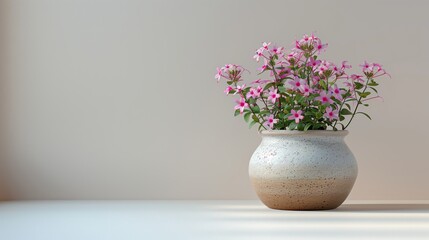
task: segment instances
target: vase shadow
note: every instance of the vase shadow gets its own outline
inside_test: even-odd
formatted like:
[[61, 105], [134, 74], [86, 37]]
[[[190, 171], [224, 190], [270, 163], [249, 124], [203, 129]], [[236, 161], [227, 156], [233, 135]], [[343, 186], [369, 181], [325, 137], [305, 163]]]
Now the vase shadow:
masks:
[[280, 210], [271, 209], [265, 206], [261, 203], [255, 204], [256, 203], [251, 201], [243, 204], [229, 204], [217, 206], [212, 210], [219, 210], [223, 212], [260, 213], [266, 213], [270, 212], [274, 213], [289, 212], [293, 213], [306, 212], [368, 212], [380, 212], [387, 213], [391, 212], [393, 213], [397, 212], [410, 213], [429, 213], [429, 203], [416, 203], [410, 204], [398, 203], [382, 204], [378, 203], [358, 204], [354, 204], [346, 203], [335, 209], [329, 210], [312, 211]]
[[339, 212], [393, 212], [391, 213], [398, 212], [411, 212], [416, 213], [420, 212], [425, 213], [429, 213], [429, 204], [344, 204], [338, 208], [330, 211]]

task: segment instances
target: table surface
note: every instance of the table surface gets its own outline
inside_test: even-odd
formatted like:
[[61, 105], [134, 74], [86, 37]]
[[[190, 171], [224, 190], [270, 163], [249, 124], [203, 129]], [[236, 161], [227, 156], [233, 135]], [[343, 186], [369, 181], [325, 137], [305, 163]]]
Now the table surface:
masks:
[[0, 239], [15, 240], [96, 240], [189, 239], [244, 239], [248, 240], [259, 239], [398, 239], [429, 239], [429, 201], [399, 202], [361, 202], [347, 202], [336, 210], [320, 211], [284, 211], [268, 209], [258, 201], [14, 201], [10, 202], [0, 202]]

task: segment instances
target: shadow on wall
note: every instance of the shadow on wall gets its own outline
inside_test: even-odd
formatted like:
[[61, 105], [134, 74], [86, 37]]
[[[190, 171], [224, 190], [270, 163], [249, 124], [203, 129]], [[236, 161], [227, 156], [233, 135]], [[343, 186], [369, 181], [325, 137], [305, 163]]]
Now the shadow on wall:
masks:
[[7, 107], [9, 99], [8, 94], [8, 70], [7, 72], [8, 64], [7, 31], [7, 21], [8, 7], [6, 1], [0, 1], [0, 200], [7, 200], [11, 199], [11, 195], [8, 182], [9, 182], [10, 178], [8, 177], [9, 173], [8, 164], [8, 140], [7, 117]]

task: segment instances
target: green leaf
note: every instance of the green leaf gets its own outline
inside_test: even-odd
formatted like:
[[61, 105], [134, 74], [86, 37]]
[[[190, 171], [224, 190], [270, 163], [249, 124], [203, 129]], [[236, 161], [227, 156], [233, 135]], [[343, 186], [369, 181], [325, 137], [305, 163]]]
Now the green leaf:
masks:
[[290, 123], [288, 127], [290, 130], [294, 130], [297, 126], [297, 125], [294, 121]]
[[249, 125], [249, 129], [250, 129], [258, 122], [252, 121], [251, 121]]
[[285, 93], [286, 92], [286, 88], [283, 86], [279, 86], [278, 89], [280, 93]]
[[370, 86], [378, 86], [379, 84], [372, 79], [371, 80], [368, 84]]
[[259, 120], [259, 119], [256, 115], [252, 115], [252, 117], [253, 121], [254, 121], [258, 122]]
[[341, 115], [351, 115], [352, 113], [352, 112], [345, 108], [343, 108], [340, 112]]
[[351, 108], [350, 104], [346, 103], [345, 104], [350, 111]]
[[305, 101], [307, 98], [303, 96], [299, 95], [301, 96], [299, 100], [298, 99], [298, 103], [300, 103], [300, 104], [304, 102], [305, 102]]
[[254, 113], [260, 113], [260, 109], [258, 105], [254, 105], [256, 106], [252, 106], [251, 109]]
[[315, 125], [314, 123], [313, 129], [318, 130], [322, 130], [326, 129], [326, 128], [325, 124], [320, 123], [316, 123]]
[[274, 86], [274, 83], [269, 83], [264, 87], [264, 91]]
[[333, 99], [333, 100], [337, 105], [341, 105], [341, 101], [340, 101], [337, 99]]
[[238, 116], [240, 114], [240, 110], [238, 109], [234, 112], [234, 116]]
[[362, 92], [364, 93], [358, 92], [358, 95], [363, 98], [367, 98], [366, 97], [372, 93], [370, 92]]
[[305, 124], [301, 122], [299, 124], [298, 122], [297, 128], [299, 131], [303, 131], [305, 126]]
[[307, 123], [305, 126], [303, 131], [307, 131], [312, 125], [311, 123]]
[[358, 82], [355, 82], [355, 89], [357, 90], [362, 89], [364, 85]]
[[372, 120], [370, 116], [367, 114], [363, 112], [358, 112], [355, 114], [363, 114], [364, 115], [371, 120]]
[[250, 122], [249, 121], [251, 115], [251, 112], [248, 112], [244, 114], [244, 119], [246, 122]]
[[378, 91], [373, 87], [369, 87], [376, 93], [378, 93]]

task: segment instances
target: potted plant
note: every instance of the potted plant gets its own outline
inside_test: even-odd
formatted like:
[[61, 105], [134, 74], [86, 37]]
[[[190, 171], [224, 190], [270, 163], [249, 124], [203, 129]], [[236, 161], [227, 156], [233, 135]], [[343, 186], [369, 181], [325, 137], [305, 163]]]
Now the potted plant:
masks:
[[219, 81], [224, 78], [227, 85], [225, 93], [236, 97], [235, 116], [242, 116], [250, 127], [257, 125], [263, 141], [253, 154], [249, 164], [249, 176], [256, 192], [263, 203], [273, 209], [303, 210], [334, 209], [342, 204], [350, 192], [356, 179], [358, 170], [356, 160], [343, 139], [348, 133], [347, 129], [354, 118], [359, 115], [372, 119], [362, 109], [368, 106], [368, 100], [379, 98], [376, 79], [387, 74], [380, 64], [364, 62], [361, 66], [362, 72], [358, 74], [349, 74], [350, 65], [344, 60], [340, 66], [318, 57], [328, 47], [316, 35], [304, 35], [302, 39], [296, 41], [291, 51], [287, 53], [284, 48], [264, 42], [261, 48], [257, 49], [253, 58], [262, 65], [258, 70], [261, 77], [247, 85], [243, 81], [243, 76], [247, 70], [240, 65], [228, 64], [218, 69], [215, 78]]

